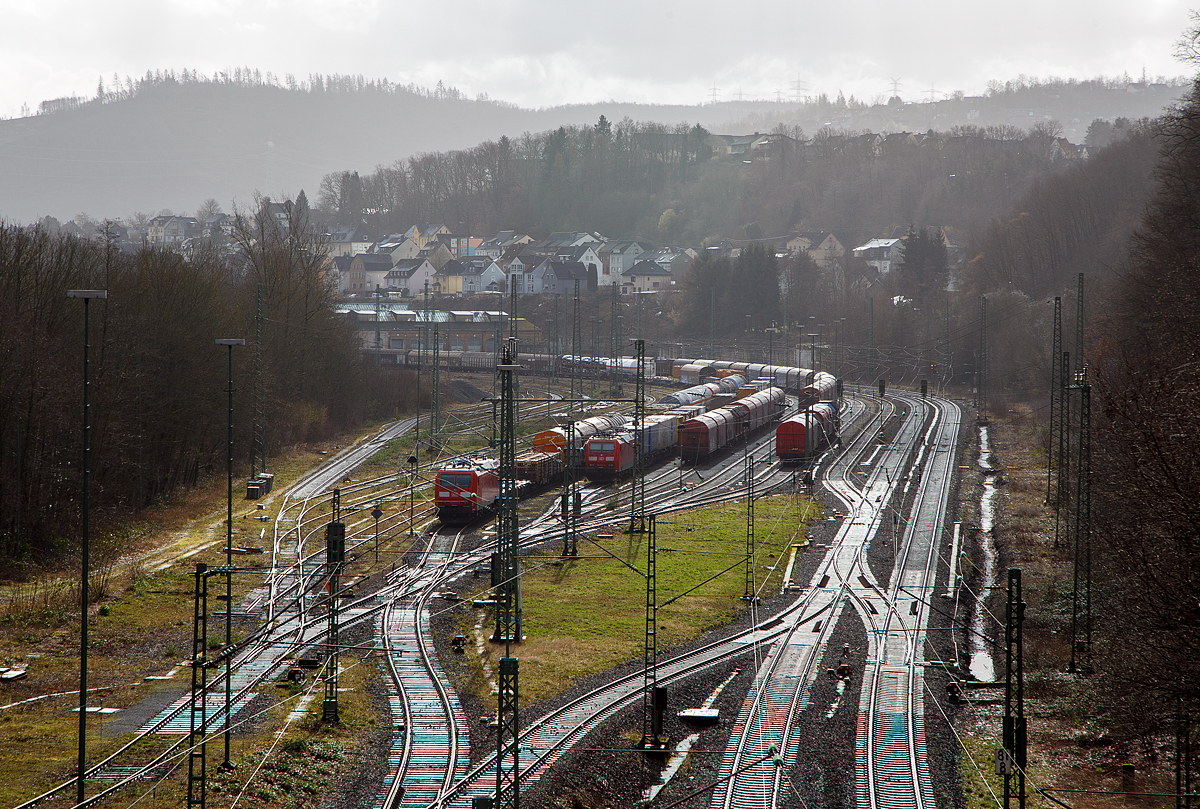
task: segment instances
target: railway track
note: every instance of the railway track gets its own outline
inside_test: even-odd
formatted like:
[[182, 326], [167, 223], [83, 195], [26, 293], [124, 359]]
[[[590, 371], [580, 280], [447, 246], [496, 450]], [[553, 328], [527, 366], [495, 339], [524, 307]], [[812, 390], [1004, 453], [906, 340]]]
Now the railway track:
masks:
[[[393, 710], [405, 729], [404, 743], [392, 750], [397, 774], [380, 797], [382, 807], [458, 805], [482, 786], [488, 762], [467, 770], [460, 707], [441, 675], [428, 644], [428, 615], [425, 605], [431, 591], [486, 559], [484, 551], [456, 556], [456, 541], [446, 550], [437, 551], [433, 535], [420, 568], [400, 571], [374, 599], [374, 605], [358, 605], [354, 620], [377, 616], [382, 648], [391, 663], [398, 692]], [[324, 543], [315, 554], [305, 554], [307, 541], [329, 521], [327, 506], [313, 499], [332, 484], [345, 478], [342, 471], [311, 479], [297, 491], [304, 497], [283, 505], [274, 535], [271, 576], [251, 605], [268, 613], [273, 649], [287, 632], [296, 632], [294, 650], [319, 641], [319, 633], [305, 635], [308, 596]], [[675, 468], [661, 469], [647, 481], [646, 510], [660, 513], [738, 498], [745, 472], [745, 455], [752, 459], [756, 486], [767, 487], [784, 484], [791, 473], [763, 457], [770, 454], [769, 436], [762, 436], [742, 453], [735, 451], [682, 492]], [[540, 778], [571, 745], [606, 718], [640, 697], [641, 673], [611, 684], [530, 726], [522, 735], [522, 748], [535, 753], [522, 779]], [[822, 636], [832, 625], [832, 606], [821, 605], [823, 587], [809, 587], [782, 623], [778, 619], [691, 655], [660, 663], [660, 680], [666, 684], [753, 649], [760, 649], [814, 621], [820, 622]], [[343, 488], [343, 508], [354, 513], [378, 499], [382, 479], [351, 484]], [[557, 538], [553, 508], [522, 528], [523, 546], [543, 543]], [[614, 513], [587, 490], [582, 531], [613, 523]], [[404, 522], [397, 513], [384, 522], [385, 530], [395, 530]], [[376, 449], [389, 439], [382, 433], [364, 444]], [[370, 541], [361, 528], [354, 536], [360, 546]], [[856, 490], [859, 484], [853, 474], [846, 474], [847, 487]], [[244, 661], [238, 665], [250, 681], [253, 667]], [[392, 497], [408, 493], [407, 485], [392, 489]], [[220, 721], [220, 711], [211, 712], [210, 729]], [[866, 502], [873, 489], [868, 484], [860, 502]], [[780, 666], [796, 665], [780, 655]], [[144, 776], [145, 770], [122, 781]], [[102, 799], [111, 789], [88, 802]], [[348, 453], [342, 460], [358, 457]]]
[[[925, 635], [930, 613], [928, 604], [935, 582], [939, 546], [945, 524], [946, 506], [955, 468], [955, 449], [962, 411], [952, 402], [934, 399], [930, 406], [936, 412], [922, 438], [917, 461], [921, 470], [914, 503], [889, 584], [882, 591], [887, 610], [868, 624], [868, 659], [860, 701], [857, 786], [860, 805], [893, 809], [923, 809], [936, 805], [927, 765], [924, 718], [924, 661]], [[916, 406], [919, 400], [908, 399], [909, 406]]]
[[465, 773], [469, 746], [462, 740], [467, 732], [461, 705], [436, 661], [430, 642], [428, 602], [432, 588], [446, 573], [463, 532], [459, 531], [451, 538], [435, 532], [430, 538], [420, 563], [406, 573], [409, 593], [389, 602], [381, 617], [379, 632], [394, 691], [393, 722], [404, 731], [396, 734], [388, 762], [391, 775], [377, 799], [378, 805], [386, 807], [415, 807], [438, 803], [451, 785]]
[[[801, 753], [800, 736], [795, 733], [797, 714], [808, 706], [810, 693], [830, 637], [848, 597], [852, 594], [853, 578], [865, 571], [864, 552], [879, 523], [877, 503], [889, 496], [897, 470], [908, 450], [904, 430], [882, 454], [873, 440], [874, 429], [863, 429], [832, 463], [828, 477], [834, 479], [845, 496], [843, 502], [848, 514], [804, 592], [807, 603], [787, 633], [770, 650], [740, 711], [722, 761], [719, 785], [709, 802], [712, 807], [732, 808], [772, 806], [778, 802], [782, 771], [766, 756], [772, 745], [781, 752], [785, 767], [793, 765]], [[861, 463], [875, 464], [865, 483], [859, 480]], [[798, 631], [801, 624], [814, 620], [819, 613], [825, 617], [809, 631]], [[881, 422], [889, 416], [893, 406], [886, 402], [880, 412]]]

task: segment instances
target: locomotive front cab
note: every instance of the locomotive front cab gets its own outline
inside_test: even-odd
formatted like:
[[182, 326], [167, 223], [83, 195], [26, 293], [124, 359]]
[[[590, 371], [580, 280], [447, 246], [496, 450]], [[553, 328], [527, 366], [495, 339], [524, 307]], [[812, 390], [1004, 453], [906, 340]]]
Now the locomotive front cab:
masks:
[[435, 501], [440, 513], [446, 516], [470, 515], [477, 509], [477, 473], [471, 470], [438, 471], [435, 483]]

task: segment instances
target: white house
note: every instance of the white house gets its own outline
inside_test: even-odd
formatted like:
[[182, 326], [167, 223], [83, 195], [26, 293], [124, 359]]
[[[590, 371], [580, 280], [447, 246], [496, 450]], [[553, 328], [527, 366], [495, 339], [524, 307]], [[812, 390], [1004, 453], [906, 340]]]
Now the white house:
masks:
[[390, 290], [399, 290], [405, 297], [416, 297], [423, 296], [426, 283], [432, 288], [434, 284], [435, 269], [429, 261], [422, 259], [406, 259], [400, 261], [385, 277], [384, 288]]
[[668, 290], [674, 283], [671, 271], [658, 262], [648, 259], [636, 263], [623, 273], [621, 281], [621, 294], [627, 294]]
[[886, 275], [893, 269], [898, 268], [902, 262], [904, 241], [895, 237], [887, 239], [872, 239], [853, 250], [854, 256], [864, 261], [881, 275]]
[[505, 273], [494, 260], [483, 256], [477, 256], [458, 260], [463, 265], [462, 276], [462, 294], [474, 294], [482, 292], [503, 291], [505, 281]]
[[639, 257], [653, 249], [652, 245], [642, 242], [625, 240], [608, 242], [598, 250], [603, 266], [598, 278], [599, 286], [609, 286], [615, 284], [620, 284], [622, 274], [636, 263]]
[[405, 259], [411, 259], [416, 258], [421, 249], [414, 240], [402, 235], [389, 235], [374, 243], [372, 252], [380, 253], [389, 255], [393, 263]]

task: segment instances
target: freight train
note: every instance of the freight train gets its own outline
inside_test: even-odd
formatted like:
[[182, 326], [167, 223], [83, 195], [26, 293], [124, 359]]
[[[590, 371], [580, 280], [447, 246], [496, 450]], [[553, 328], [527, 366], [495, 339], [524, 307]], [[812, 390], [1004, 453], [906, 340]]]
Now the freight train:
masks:
[[[498, 460], [483, 458], [468, 458], [444, 467], [437, 472], [435, 478], [435, 504], [438, 517], [444, 523], [465, 522], [486, 515], [492, 511], [499, 496]], [[516, 475], [519, 495], [541, 488], [557, 480], [563, 474], [560, 454], [535, 451], [526, 451], [516, 456]]]
[[[809, 369], [778, 365], [692, 358], [649, 358], [645, 360], [645, 377], [663, 380], [673, 379], [686, 385], [693, 386], [735, 375], [751, 380], [766, 378], [789, 393], [801, 396], [801, 407], [838, 398], [837, 380], [830, 374]], [[517, 363], [522, 374], [545, 374], [553, 372], [563, 375], [575, 373], [593, 377], [606, 376], [615, 368], [623, 376], [634, 377], [637, 373], [637, 359], [580, 356], [519, 353]], [[443, 370], [494, 373], [496, 357], [492, 352], [448, 350], [439, 352], [437, 361]], [[433, 361], [432, 351], [412, 349], [404, 353], [402, 362], [407, 367], [430, 366]]]
[[[687, 462], [700, 463], [780, 419], [786, 403], [785, 392], [794, 392], [806, 412], [785, 422], [776, 433], [776, 453], [783, 460], [804, 460], [837, 440], [838, 381], [830, 374], [790, 366], [697, 359], [660, 358], [646, 361], [647, 375], [692, 382], [690, 387], [662, 397], [638, 427], [629, 416], [614, 414], [594, 416], [535, 434], [532, 451], [518, 456], [516, 473], [523, 486], [542, 487], [557, 478], [568, 463], [593, 480], [607, 480], [630, 472], [637, 463], [639, 442], [643, 464], [678, 450]], [[438, 471], [435, 493], [439, 517], [446, 521], [471, 519], [493, 508], [499, 492], [496, 462], [474, 460]], [[606, 373], [612, 363], [605, 358], [519, 354], [518, 361], [525, 372]], [[439, 359], [445, 369], [494, 371], [495, 356], [486, 352], [441, 352]], [[621, 374], [636, 375], [636, 359], [623, 359], [617, 366]], [[404, 361], [415, 366], [419, 359], [417, 351], [408, 352]]]
[[641, 462], [645, 465], [674, 452], [678, 445], [679, 426], [688, 419], [704, 411], [700, 406], [689, 406], [647, 416], [641, 425], [630, 425], [629, 429], [618, 433], [594, 437], [587, 441], [582, 457], [583, 474], [591, 480], [609, 480], [631, 472], [637, 463], [640, 443]]
[[783, 389], [772, 386], [727, 405], [697, 416], [682, 424], [679, 431], [679, 444], [681, 455], [686, 462], [697, 463], [707, 460], [727, 447], [745, 439], [755, 431], [779, 420], [785, 407], [785, 395]]
[[698, 404], [712, 399], [723, 394], [737, 393], [740, 387], [746, 384], [746, 377], [739, 373], [692, 386], [688, 388], [665, 395], [658, 400], [657, 405], [669, 407], [674, 407]]
[[838, 410], [835, 404], [828, 402], [822, 402], [809, 407], [799, 414], [781, 422], [776, 430], [776, 455], [782, 462], [802, 462], [818, 455], [838, 440], [839, 426]]

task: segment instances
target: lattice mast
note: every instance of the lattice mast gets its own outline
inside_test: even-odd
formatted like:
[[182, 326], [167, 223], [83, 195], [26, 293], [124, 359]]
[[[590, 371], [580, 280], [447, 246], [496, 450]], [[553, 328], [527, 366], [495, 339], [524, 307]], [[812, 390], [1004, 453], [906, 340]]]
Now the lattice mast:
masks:
[[503, 353], [502, 362], [497, 368], [501, 388], [500, 415], [500, 491], [497, 503], [499, 574], [497, 620], [494, 640], [505, 644], [505, 655], [500, 661], [499, 674], [496, 789], [494, 809], [515, 809], [519, 808], [518, 707], [518, 659], [512, 656], [512, 645], [522, 641], [519, 544], [518, 503], [515, 452], [517, 340], [509, 339]]
[[1078, 440], [1077, 462], [1075, 474], [1074, 531], [1074, 581], [1072, 603], [1072, 649], [1069, 669], [1074, 672], [1081, 658], [1085, 670], [1091, 666], [1091, 601], [1090, 596], [1091, 574], [1090, 475], [1090, 408], [1091, 390], [1087, 366], [1083, 365], [1076, 375], [1072, 390], [1079, 393]]
[[251, 478], [256, 477], [258, 472], [266, 472], [265, 429], [265, 375], [263, 329], [265, 320], [264, 315], [264, 292], [262, 284], [257, 284], [256, 295], [254, 372], [252, 386], [254, 420], [252, 433]]
[[[750, 441], [748, 438], [744, 445], [744, 462], [747, 498], [746, 503], [746, 515], [745, 580], [744, 599], [753, 603], [755, 595], [754, 563], [755, 535], [753, 455], [750, 451]], [[806, 426], [806, 445], [808, 440], [807, 436], [812, 431]], [[806, 446], [806, 459], [808, 454]]]
[[1058, 459], [1061, 453], [1056, 443], [1060, 428], [1060, 411], [1063, 405], [1061, 394], [1060, 367], [1058, 359], [1062, 350], [1061, 309], [1061, 297], [1056, 296], [1053, 301], [1052, 345], [1050, 355], [1051, 374], [1050, 385], [1049, 442], [1046, 504], [1058, 509], [1058, 482], [1056, 476]]
[[620, 364], [622, 357], [622, 331], [620, 322], [619, 303], [619, 286], [614, 282], [611, 286], [611, 325], [610, 356], [611, 360], [610, 369], [610, 396], [615, 399], [623, 396], [623, 376]]
[[989, 382], [989, 348], [987, 318], [987, 297], [981, 295], [979, 313], [979, 344], [977, 360], [977, 405], [978, 417], [981, 422], [987, 422], [987, 405]]
[[634, 412], [635, 461], [631, 486], [631, 505], [630, 528], [631, 533], [643, 531], [645, 527], [645, 485], [644, 462], [642, 449], [644, 441], [642, 434], [645, 422], [645, 341], [637, 338], [635, 345], [636, 378]]
[[326, 570], [328, 594], [327, 604], [328, 608], [327, 617], [326, 654], [324, 680], [323, 721], [339, 722], [338, 690], [338, 679], [340, 658], [339, 621], [338, 611], [340, 584], [340, 576], [344, 567], [346, 525], [340, 521], [340, 489], [334, 489], [332, 505], [333, 517], [326, 529], [326, 539], [327, 551]]
[[1012, 783], [1015, 779], [1019, 809], [1025, 809], [1025, 772], [1027, 757], [1027, 735], [1023, 696], [1023, 622], [1025, 605], [1022, 599], [1021, 580], [1021, 569], [1014, 568], [1009, 570], [1006, 609], [1006, 626], [1005, 631], [1006, 649], [1005, 694], [1004, 700], [1005, 708], [1002, 731], [1002, 742], [1009, 766], [1004, 768], [1004, 783], [1003, 806], [1008, 809], [1012, 792]]
[[647, 529], [645, 533], [647, 548], [644, 659], [643, 696], [643, 731], [639, 746], [658, 746], [661, 729], [656, 710], [657, 668], [657, 639], [656, 560], [656, 536], [655, 515], [650, 515], [647, 520]]
[[207, 649], [207, 625], [208, 619], [207, 596], [207, 564], [197, 562], [195, 572], [195, 589], [192, 654], [191, 659], [192, 676], [190, 698], [190, 714], [187, 807], [205, 809], [206, 801]]

